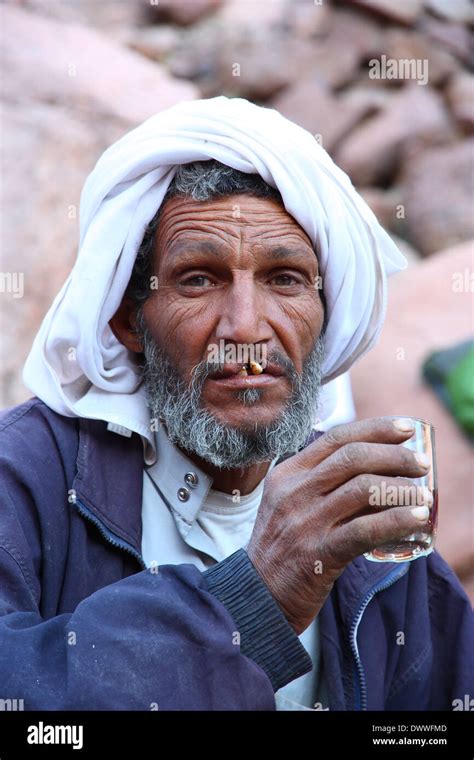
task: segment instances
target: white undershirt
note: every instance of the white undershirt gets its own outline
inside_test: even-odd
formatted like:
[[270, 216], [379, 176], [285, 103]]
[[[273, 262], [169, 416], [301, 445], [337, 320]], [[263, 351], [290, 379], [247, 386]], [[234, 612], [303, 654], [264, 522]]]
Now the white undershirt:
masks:
[[[246, 548], [251, 536], [264, 488], [264, 479], [248, 495], [228, 494], [212, 489], [212, 479], [170, 442], [164, 428], [160, 427], [156, 434], [157, 460], [155, 464], [144, 468], [142, 513], [142, 554], [147, 567], [154, 565], [191, 563], [203, 570], [224, 559], [241, 548]], [[320, 652], [317, 618], [299, 638], [313, 660], [313, 670], [282, 688], [276, 694], [277, 709], [303, 710], [313, 709], [318, 699]], [[191, 473], [198, 482], [191, 488], [185, 479], [186, 473]], [[186, 490], [184, 502], [179, 497], [180, 489]], [[269, 471], [276, 463], [272, 462]]]
[[250, 540], [264, 488], [263, 479], [252, 492], [247, 495], [233, 495], [210, 489], [196, 520], [203, 530], [220, 550], [221, 554], [229, 556], [240, 548], [245, 548]]

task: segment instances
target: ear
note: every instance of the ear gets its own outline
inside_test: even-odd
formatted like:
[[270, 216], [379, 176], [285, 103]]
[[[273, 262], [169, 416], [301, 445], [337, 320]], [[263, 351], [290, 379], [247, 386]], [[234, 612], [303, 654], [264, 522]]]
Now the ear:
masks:
[[136, 332], [136, 305], [129, 297], [125, 296], [115, 314], [109, 322], [109, 324], [116, 338], [131, 351], [137, 353], [142, 353], [143, 349], [140, 336]]

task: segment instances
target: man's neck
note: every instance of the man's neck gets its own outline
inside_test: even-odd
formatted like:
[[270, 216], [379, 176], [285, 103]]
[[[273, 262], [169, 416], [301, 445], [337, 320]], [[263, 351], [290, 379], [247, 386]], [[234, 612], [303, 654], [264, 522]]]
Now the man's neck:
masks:
[[225, 493], [233, 494], [237, 489], [240, 495], [245, 496], [253, 491], [266, 475], [272, 461], [255, 464], [245, 468], [229, 469], [220, 469], [195, 454], [180, 449], [183, 453], [201, 469], [211, 477], [213, 481], [212, 488]]

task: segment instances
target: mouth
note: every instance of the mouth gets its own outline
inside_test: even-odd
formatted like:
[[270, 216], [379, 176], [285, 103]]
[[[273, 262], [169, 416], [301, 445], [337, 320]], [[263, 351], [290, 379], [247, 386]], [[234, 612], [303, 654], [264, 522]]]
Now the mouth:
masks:
[[255, 387], [260, 387], [274, 384], [280, 380], [284, 375], [283, 371], [278, 365], [270, 363], [263, 365], [253, 361], [243, 364], [233, 363], [224, 365], [220, 370], [210, 374], [209, 379], [216, 383], [223, 386], [236, 388]]

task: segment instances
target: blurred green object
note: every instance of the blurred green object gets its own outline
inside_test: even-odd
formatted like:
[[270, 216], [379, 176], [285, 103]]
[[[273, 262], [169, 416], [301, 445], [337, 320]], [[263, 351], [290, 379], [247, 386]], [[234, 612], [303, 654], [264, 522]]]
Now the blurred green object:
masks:
[[433, 353], [425, 360], [422, 370], [424, 379], [429, 383], [451, 413], [459, 426], [472, 442], [474, 442], [474, 340], [468, 340], [449, 349]]

